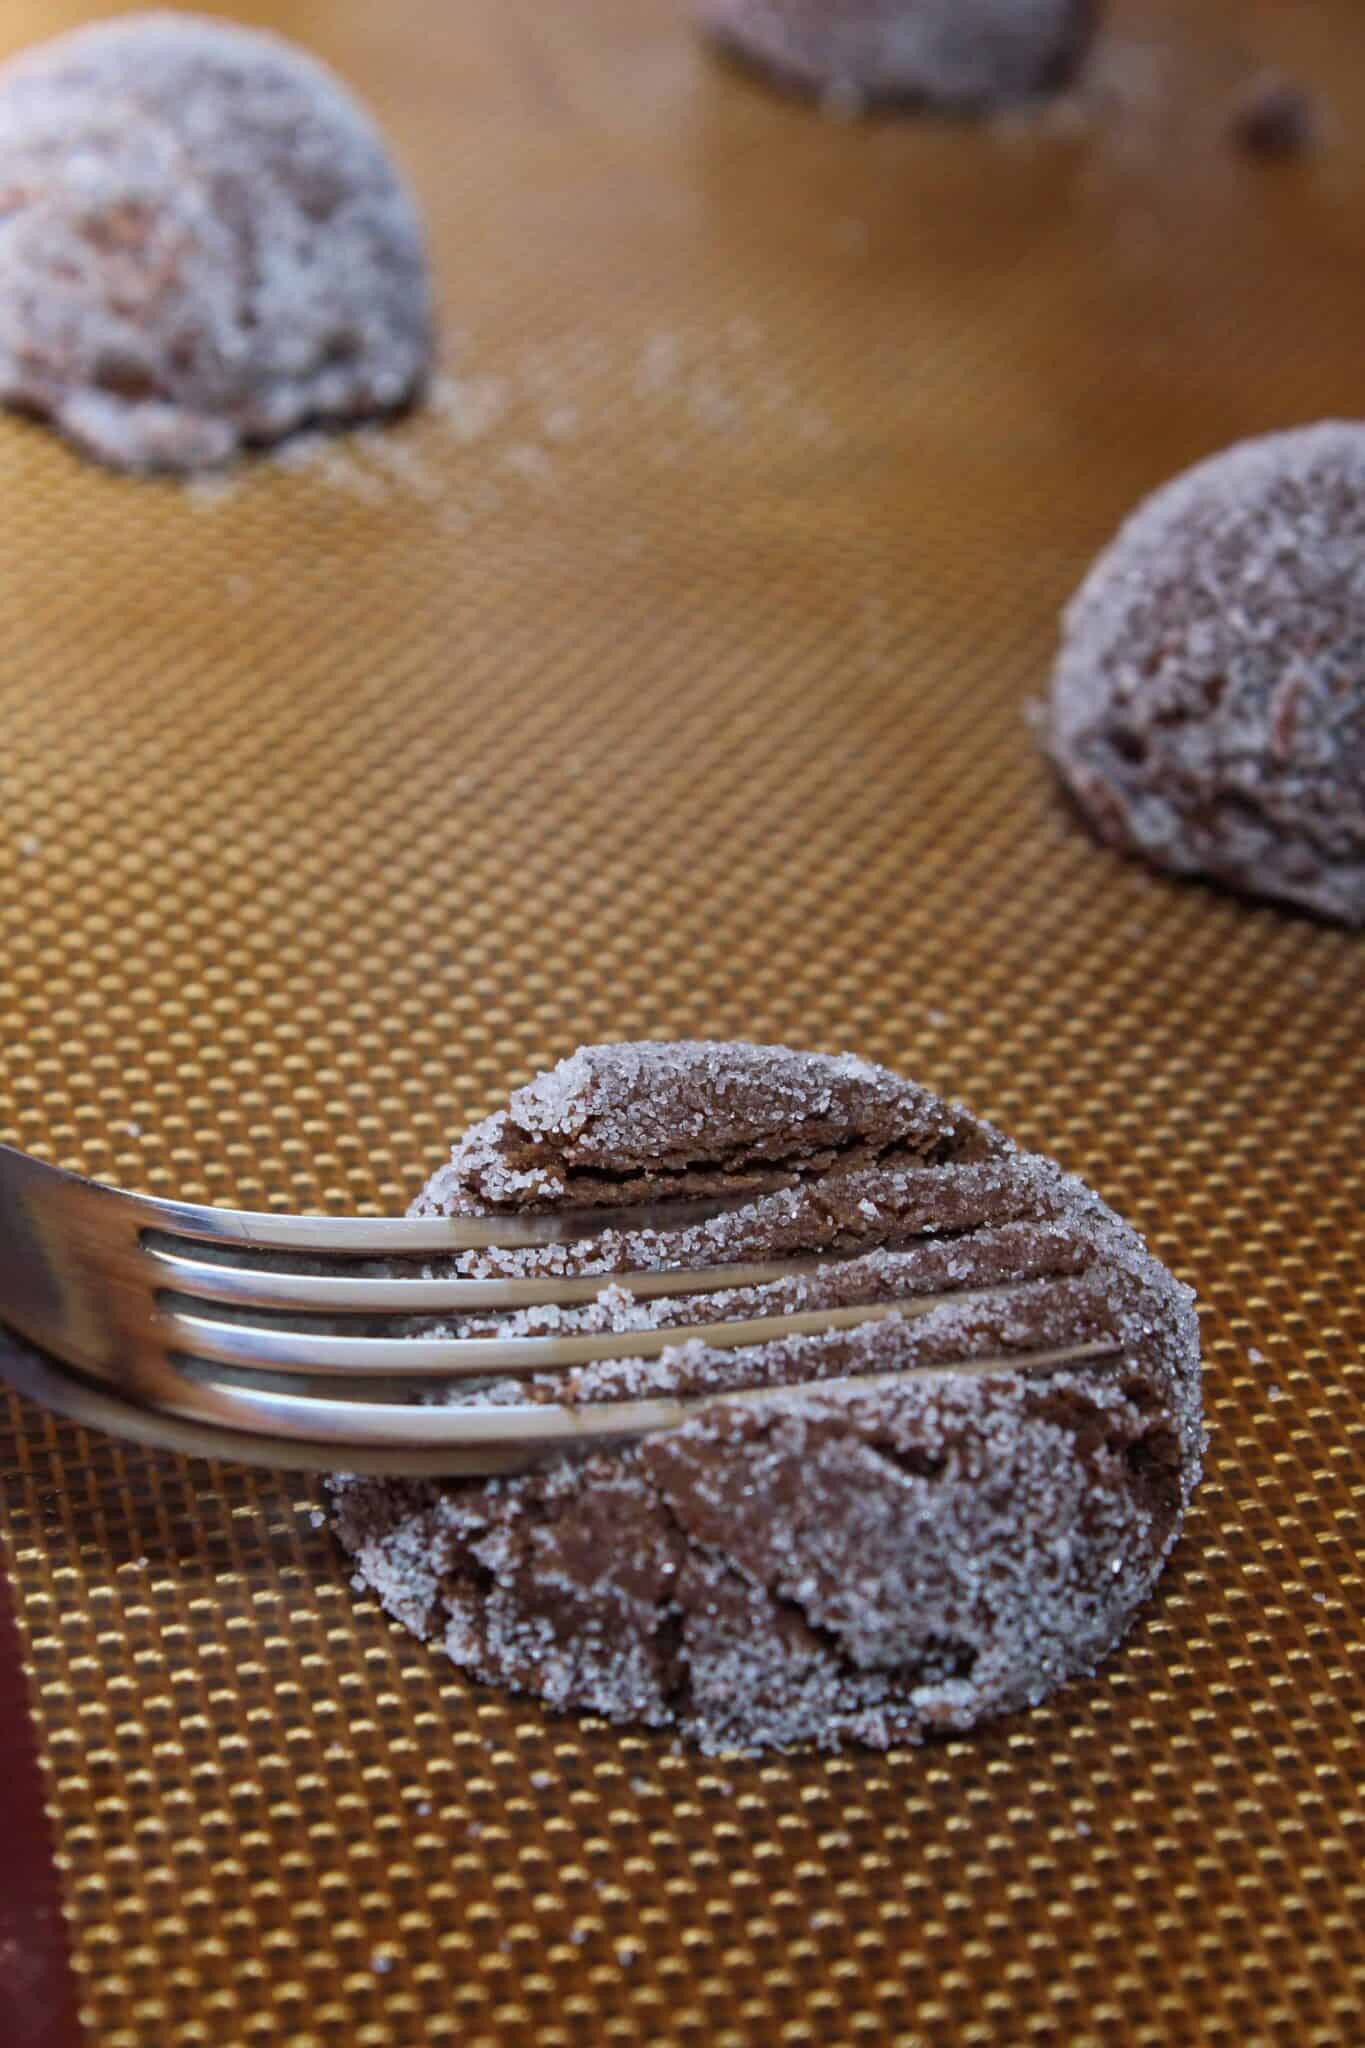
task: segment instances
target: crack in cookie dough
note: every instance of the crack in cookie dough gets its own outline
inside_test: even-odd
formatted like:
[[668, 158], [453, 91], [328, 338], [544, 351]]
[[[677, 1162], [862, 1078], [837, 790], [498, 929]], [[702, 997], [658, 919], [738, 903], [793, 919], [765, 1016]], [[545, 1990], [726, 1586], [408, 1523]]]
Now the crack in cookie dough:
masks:
[[[1036, 1701], [1114, 1646], [1158, 1576], [1197, 1478], [1202, 1440], [1194, 1299], [1094, 1195], [1047, 1160], [1020, 1152], [985, 1123], [866, 1063], [768, 1047], [686, 1044], [586, 1048], [468, 1135], [414, 1206], [422, 1214], [578, 1206], [584, 1168], [657, 1197], [651, 1147], [667, 1157], [666, 1181], [729, 1182], [743, 1197], [726, 1213], [680, 1231], [619, 1231], [538, 1251], [456, 1254], [444, 1271], [602, 1272], [603, 1292], [587, 1305], [517, 1312], [518, 1329], [686, 1328], [662, 1358], [607, 1359], [571, 1372], [464, 1384], [454, 1399], [589, 1404], [662, 1392], [696, 1395], [704, 1405], [681, 1427], [609, 1450], [577, 1451], [517, 1477], [424, 1483], [341, 1478], [334, 1485], [338, 1530], [359, 1571], [394, 1614], [475, 1677], [536, 1693], [551, 1705], [677, 1728], [707, 1747], [899, 1742]], [[706, 1318], [908, 1298], [946, 1295], [927, 1315], [725, 1350], [707, 1348]], [[606, 1275], [817, 1253], [814, 1271], [712, 1296], [633, 1299]], [[1031, 1354], [1100, 1339], [1106, 1356], [1030, 1375]], [[482, 1312], [443, 1326], [460, 1335], [509, 1328]], [[1018, 1363], [975, 1374], [953, 1368], [1017, 1354]], [[757, 1389], [740, 1405], [706, 1397]]]

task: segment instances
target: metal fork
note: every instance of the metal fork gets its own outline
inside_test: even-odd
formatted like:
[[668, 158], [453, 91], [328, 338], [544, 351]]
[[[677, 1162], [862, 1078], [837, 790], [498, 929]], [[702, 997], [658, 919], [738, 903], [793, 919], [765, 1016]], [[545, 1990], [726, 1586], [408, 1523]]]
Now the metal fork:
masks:
[[[767, 1389], [596, 1403], [435, 1404], [420, 1397], [457, 1378], [525, 1375], [618, 1357], [655, 1357], [696, 1337], [719, 1350], [927, 1313], [948, 1300], [961, 1304], [1005, 1292], [1010, 1282], [969, 1292], [653, 1329], [515, 1337], [345, 1334], [307, 1327], [321, 1319], [408, 1317], [586, 1303], [613, 1285], [642, 1300], [760, 1286], [819, 1268], [818, 1257], [680, 1270], [501, 1278], [358, 1276], [356, 1264], [568, 1243], [616, 1231], [661, 1231], [697, 1223], [737, 1207], [750, 1197], [515, 1216], [387, 1219], [281, 1215], [196, 1206], [109, 1188], [0, 1145], [0, 1319], [39, 1350], [0, 1348], [0, 1373], [51, 1409], [108, 1432], [171, 1449], [289, 1468], [420, 1474], [519, 1470], [549, 1452], [674, 1428], [708, 1403], [759, 1398]], [[1054, 1368], [1116, 1351], [1103, 1340], [1054, 1350], [911, 1369], [973, 1372]], [[841, 1385], [878, 1386], [897, 1374], [842, 1377]]]

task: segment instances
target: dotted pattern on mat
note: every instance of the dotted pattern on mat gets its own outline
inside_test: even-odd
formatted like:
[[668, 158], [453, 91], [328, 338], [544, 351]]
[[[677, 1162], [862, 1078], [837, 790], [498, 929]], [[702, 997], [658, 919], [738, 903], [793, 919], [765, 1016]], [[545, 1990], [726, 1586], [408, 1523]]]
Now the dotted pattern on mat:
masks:
[[[1163, 476], [1240, 434], [1359, 407], [1365, 82], [1355, 0], [1290, 10], [1135, 0], [1116, 9], [1087, 111], [994, 128], [824, 122], [708, 65], [662, 0], [345, 4], [272, 12], [363, 88], [388, 126], [430, 213], [450, 345], [431, 406], [389, 432], [321, 440], [193, 489], [123, 482], [81, 465], [37, 426], [1, 421], [0, 1135], [92, 1173], [181, 1196], [331, 1210], [401, 1206], [465, 1121], [582, 1038], [727, 1033], [863, 1051], [959, 1096], [1090, 1177], [1202, 1292], [1212, 1469], [1159, 1600], [1106, 1669], [1037, 1712], [917, 1753], [715, 1761], [468, 1687], [353, 1592], [305, 1483], [141, 1454], [13, 1408], [0, 1473], [89, 2035], [104, 2048], [467, 2048], [896, 2043], [898, 2048], [1358, 2043], [1365, 2034], [1361, 1509], [1365, 1006], [1358, 939], [1159, 877], [1094, 848], [1048, 784], [1021, 721], [1048, 668], [1057, 608], [1124, 509]], [[1262, 62], [1318, 85], [1343, 116], [1317, 165], [1267, 170], [1226, 148], [1223, 111]], [[17, 44], [87, 10], [13, 5], [1, 28]]]

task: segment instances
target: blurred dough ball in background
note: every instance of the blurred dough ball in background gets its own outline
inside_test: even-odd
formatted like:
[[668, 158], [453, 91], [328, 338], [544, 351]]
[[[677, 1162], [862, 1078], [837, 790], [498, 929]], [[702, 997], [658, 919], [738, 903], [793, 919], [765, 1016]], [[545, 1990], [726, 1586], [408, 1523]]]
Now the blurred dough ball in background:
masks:
[[1100, 0], [697, 0], [696, 13], [703, 29], [722, 49], [759, 69], [784, 86], [843, 105], [904, 104], [963, 111], [1004, 106], [1061, 89], [1074, 79], [1087, 50], [1100, 12]]
[[83, 451], [122, 468], [188, 471], [224, 463], [246, 446], [272, 442], [307, 421], [342, 422], [395, 409], [419, 390], [431, 360], [432, 323], [425, 253], [417, 212], [372, 121], [324, 66], [277, 37], [198, 17], [157, 12], [119, 17], [33, 47], [0, 70], [0, 400], [48, 418]]
[[1199, 874], [1354, 925], [1365, 925], [1365, 422], [1327, 422], [1240, 443], [1179, 476], [1141, 504], [1094, 566], [1067, 613], [1047, 723], [1047, 744], [1057, 766], [1101, 837], [1179, 873]]

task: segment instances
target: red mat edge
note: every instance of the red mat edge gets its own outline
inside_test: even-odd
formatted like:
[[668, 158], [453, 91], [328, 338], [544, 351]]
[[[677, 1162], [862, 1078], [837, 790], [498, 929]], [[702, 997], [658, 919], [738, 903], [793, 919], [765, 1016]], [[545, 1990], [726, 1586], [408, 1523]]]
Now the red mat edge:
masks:
[[42, 1768], [29, 1709], [20, 1638], [11, 1592], [0, 1550], [0, 2022], [5, 2048], [79, 2048], [82, 2040], [58, 1876], [53, 1859]]

